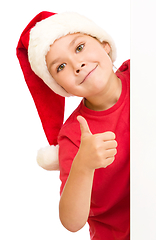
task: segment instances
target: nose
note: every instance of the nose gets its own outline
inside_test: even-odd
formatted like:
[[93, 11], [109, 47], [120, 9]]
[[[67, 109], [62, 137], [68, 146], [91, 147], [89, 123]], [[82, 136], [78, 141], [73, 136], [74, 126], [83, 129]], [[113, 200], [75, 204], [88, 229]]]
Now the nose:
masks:
[[77, 69], [76, 70], [77, 75], [81, 70], [84, 66], [85, 68], [85, 63], [80, 64], [80, 67]]

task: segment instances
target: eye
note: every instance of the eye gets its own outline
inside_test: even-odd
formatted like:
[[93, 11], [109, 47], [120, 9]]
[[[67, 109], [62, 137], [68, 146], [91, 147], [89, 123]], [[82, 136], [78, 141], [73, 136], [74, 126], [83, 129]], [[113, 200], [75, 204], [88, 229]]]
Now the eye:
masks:
[[64, 63], [58, 66], [60, 67], [57, 68], [57, 72], [59, 72], [63, 70], [65, 68], [66, 64]]
[[76, 53], [81, 52], [83, 50], [84, 46], [84, 44], [80, 44], [76, 49]]

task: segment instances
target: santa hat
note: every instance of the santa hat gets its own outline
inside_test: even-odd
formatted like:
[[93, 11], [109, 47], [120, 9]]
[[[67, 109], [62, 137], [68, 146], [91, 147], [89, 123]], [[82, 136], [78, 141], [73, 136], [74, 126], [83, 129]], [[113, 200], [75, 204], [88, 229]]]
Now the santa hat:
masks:
[[113, 40], [106, 32], [89, 19], [76, 13], [61, 13], [57, 14], [48, 12], [41, 12], [29, 23], [22, 33], [17, 48], [17, 55], [27, 84], [33, 98], [47, 138], [50, 146], [43, 149], [39, 150], [37, 158], [38, 164], [45, 169], [54, 170], [59, 170], [57, 140], [58, 134], [62, 126], [64, 117], [64, 109], [65, 97], [70, 96], [61, 86], [57, 84], [48, 71], [45, 58], [51, 46], [54, 42], [57, 39], [68, 34], [76, 33], [80, 32], [97, 38], [101, 42], [108, 42], [111, 48], [109, 55], [113, 63], [116, 58], [116, 48]]

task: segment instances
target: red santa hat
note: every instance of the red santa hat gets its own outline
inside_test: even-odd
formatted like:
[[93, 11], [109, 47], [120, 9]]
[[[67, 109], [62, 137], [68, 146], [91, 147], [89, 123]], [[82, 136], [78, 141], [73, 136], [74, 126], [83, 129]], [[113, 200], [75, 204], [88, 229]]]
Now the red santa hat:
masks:
[[65, 35], [80, 32], [97, 38], [101, 42], [108, 42], [111, 48], [109, 55], [113, 63], [116, 58], [116, 48], [113, 39], [102, 29], [89, 19], [77, 13], [69, 12], [61, 13], [57, 14], [49, 12], [41, 12], [29, 23], [22, 33], [17, 48], [17, 55], [28, 87], [34, 100], [45, 133], [50, 146], [39, 150], [37, 158], [37, 161], [40, 166], [48, 170], [59, 170], [58, 155], [58, 149], [57, 140], [58, 134], [62, 126], [64, 117], [64, 113], [65, 97], [71, 96], [59, 85], [58, 85], [48, 71], [45, 58], [51, 46], [55, 40]]

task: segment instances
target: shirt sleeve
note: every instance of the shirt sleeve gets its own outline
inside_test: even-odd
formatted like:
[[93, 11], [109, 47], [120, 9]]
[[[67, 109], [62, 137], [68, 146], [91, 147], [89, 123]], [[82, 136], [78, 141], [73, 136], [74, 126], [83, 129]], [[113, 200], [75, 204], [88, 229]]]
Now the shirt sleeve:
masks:
[[64, 187], [69, 175], [72, 164], [73, 161], [78, 151], [79, 147], [79, 145], [77, 145], [72, 139], [65, 135], [61, 136], [59, 138], [58, 144], [59, 142], [59, 156], [60, 174], [61, 185], [60, 190], [60, 194], [61, 196]]

